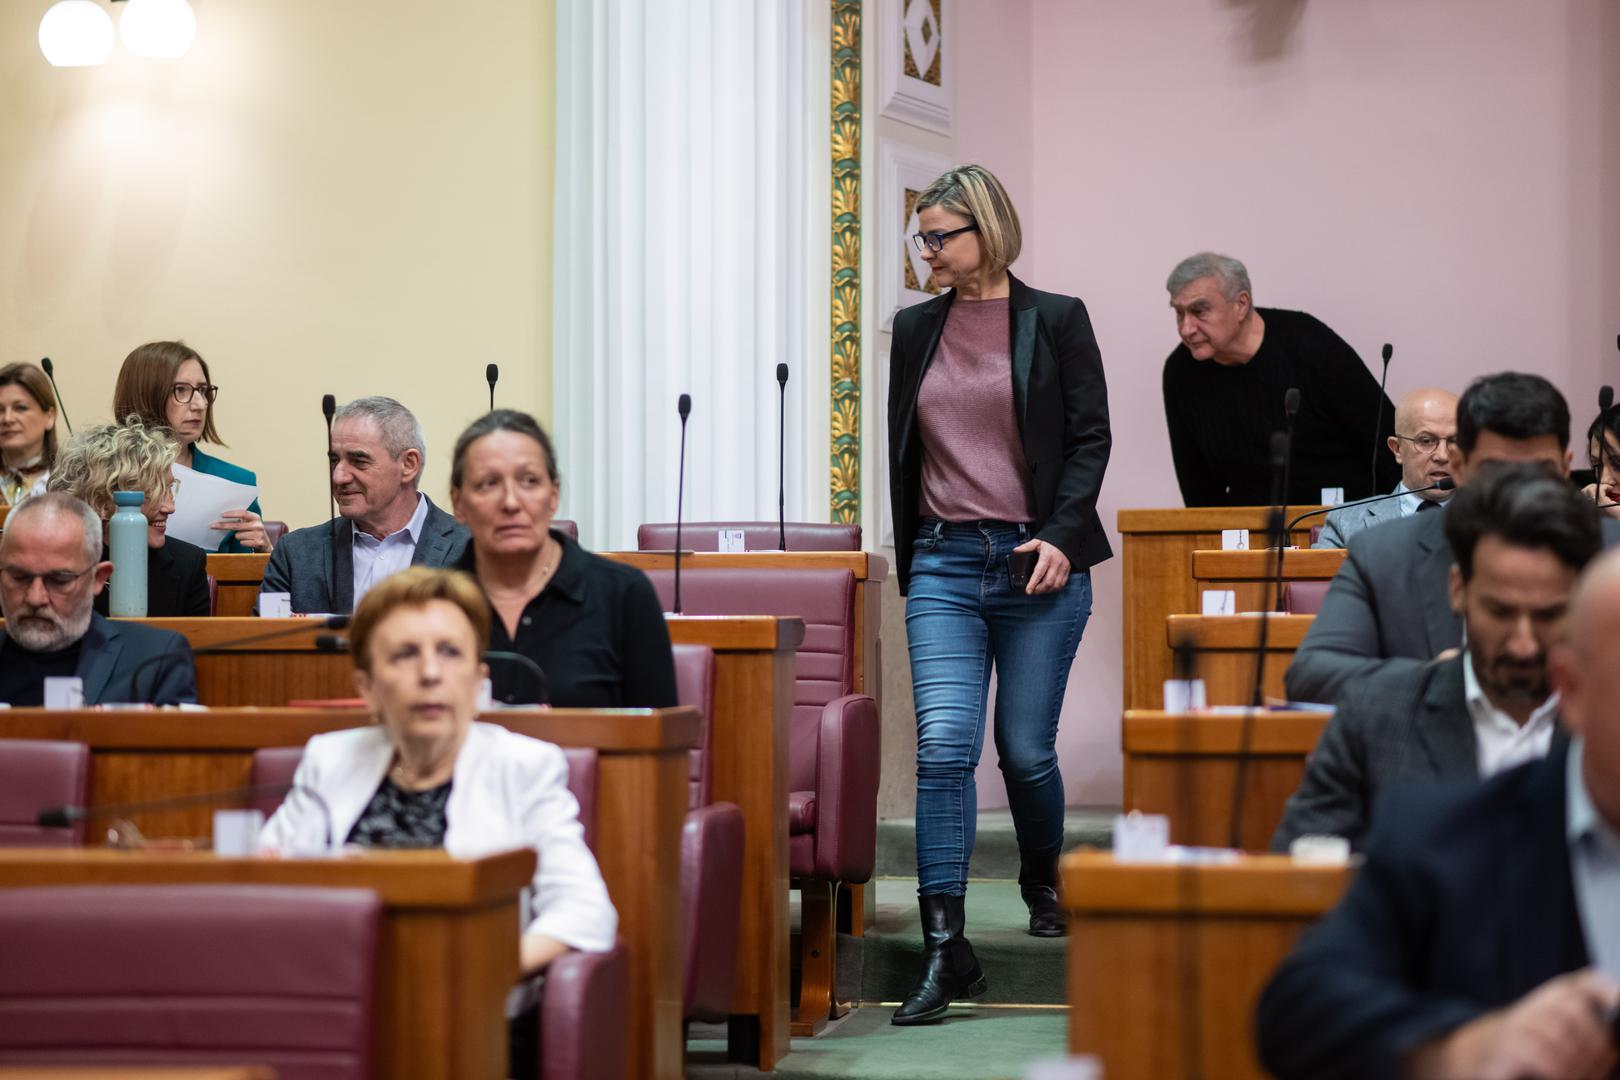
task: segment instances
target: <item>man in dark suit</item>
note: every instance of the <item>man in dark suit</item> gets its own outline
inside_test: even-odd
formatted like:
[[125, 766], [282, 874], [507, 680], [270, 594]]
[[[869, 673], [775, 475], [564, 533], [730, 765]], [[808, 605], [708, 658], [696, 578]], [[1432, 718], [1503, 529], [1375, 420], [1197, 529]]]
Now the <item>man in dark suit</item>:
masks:
[[[1425, 513], [1354, 536], [1321, 608], [1284, 677], [1287, 694], [1294, 701], [1337, 703], [1340, 692], [1350, 683], [1378, 671], [1401, 670], [1411, 673], [1462, 643], [1460, 618], [1449, 608], [1448, 583], [1452, 557], [1444, 535], [1444, 514]], [[1459, 400], [1454, 474], [1460, 488], [1483, 467], [1496, 462], [1542, 463], [1552, 475], [1566, 476], [1570, 464], [1568, 407], [1559, 391], [1537, 374], [1504, 373], [1475, 380]], [[1606, 543], [1620, 542], [1620, 521], [1606, 525]]]
[[1552, 672], [1571, 739], [1544, 759], [1516, 768], [1482, 785], [1435, 785], [1398, 791], [1378, 806], [1365, 864], [1339, 906], [1306, 935], [1273, 977], [1259, 1002], [1257, 1031], [1261, 1061], [1278, 1080], [1378, 1077], [1559, 1080], [1609, 1077], [1616, 1064], [1613, 1018], [1620, 1007], [1620, 708], [1620, 555], [1609, 553], [1593, 563], [1576, 589], [1565, 641], [1553, 649]]
[[1295, 838], [1306, 834], [1344, 836], [1359, 848], [1374, 798], [1395, 783], [1443, 777], [1483, 778], [1546, 754], [1558, 729], [1556, 697], [1551, 693], [1547, 663], [1550, 648], [1562, 638], [1565, 607], [1579, 571], [1602, 549], [1599, 517], [1593, 502], [1534, 464], [1489, 467], [1458, 495], [1443, 520], [1454, 563], [1450, 570], [1450, 607], [1465, 623], [1467, 646], [1460, 655], [1415, 669], [1381, 672], [1348, 686], [1312, 755], [1300, 787], [1291, 798], [1271, 844], [1284, 852]]
[[111, 575], [112, 563], [102, 560], [101, 518], [84, 503], [65, 493], [53, 492], [30, 499], [11, 514], [0, 537], [0, 610], [6, 625], [0, 632], [0, 700], [15, 706], [41, 706], [45, 677], [79, 677], [85, 705], [131, 701], [167, 705], [196, 702], [195, 669], [189, 646], [181, 635], [131, 622], [107, 620], [93, 611], [93, 600]]
[[352, 612], [360, 597], [375, 583], [410, 565], [451, 566], [461, 559], [467, 544], [467, 530], [419, 491], [426, 444], [417, 420], [401, 403], [385, 397], [366, 397], [348, 403], [336, 412], [332, 429], [331, 483], [340, 516], [328, 522], [290, 532], [277, 544], [266, 567], [260, 593], [289, 593], [294, 613], [342, 614]]

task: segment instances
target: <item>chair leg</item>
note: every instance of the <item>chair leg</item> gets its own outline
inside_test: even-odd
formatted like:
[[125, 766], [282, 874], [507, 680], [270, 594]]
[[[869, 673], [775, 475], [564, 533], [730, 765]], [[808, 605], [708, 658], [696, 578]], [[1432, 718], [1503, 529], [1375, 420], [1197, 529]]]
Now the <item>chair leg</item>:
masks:
[[865, 908], [866, 894], [865, 884], [843, 884], [838, 888], [837, 923], [838, 931], [857, 938], [864, 937], [866, 926], [866, 912]]
[[832, 1001], [836, 975], [836, 938], [834, 930], [834, 883], [822, 881], [806, 881], [801, 884], [801, 932], [799, 936], [800, 960], [800, 992], [797, 1006], [790, 1027], [792, 1036], [815, 1036], [824, 1027], [832, 1013]]

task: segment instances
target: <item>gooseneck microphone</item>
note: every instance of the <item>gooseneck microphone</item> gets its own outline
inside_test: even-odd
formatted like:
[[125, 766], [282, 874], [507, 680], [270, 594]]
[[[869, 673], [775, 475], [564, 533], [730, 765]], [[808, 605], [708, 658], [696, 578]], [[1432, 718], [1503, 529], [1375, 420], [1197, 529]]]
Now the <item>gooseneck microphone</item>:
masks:
[[1331, 507], [1324, 507], [1301, 514], [1288, 523], [1286, 531], [1290, 534], [1299, 523], [1311, 517], [1330, 513], [1336, 510], [1365, 505], [1396, 498], [1409, 494], [1420, 494], [1432, 491], [1452, 491], [1456, 485], [1454, 479], [1448, 476], [1427, 487], [1403, 492], [1391, 492]]
[[502, 650], [486, 650], [483, 655], [484, 661], [499, 661], [522, 668], [532, 677], [534, 685], [533, 702], [517, 702], [509, 699], [517, 696], [517, 692], [510, 692], [505, 704], [527, 704], [544, 705], [549, 703], [549, 681], [542, 667], [530, 657], [519, 652]]
[[786, 552], [785, 515], [785, 391], [789, 376], [789, 369], [787, 363], [778, 363], [776, 367], [776, 379], [778, 383], [780, 407], [779, 416], [779, 550]]
[[54, 375], [54, 365], [50, 357], [43, 357], [39, 364], [46, 374], [51, 384], [58, 408], [69, 433], [74, 432], [63, 402], [61, 394]]
[[[192, 656], [203, 656], [229, 652], [244, 646], [263, 643], [307, 633], [313, 628], [330, 629], [340, 629], [348, 625], [351, 616], [340, 614], [317, 620], [299, 620], [301, 625], [253, 635], [194, 650]], [[135, 697], [138, 676], [148, 668], [161, 663], [173, 662], [177, 655], [169, 651], [146, 657], [132, 669], [127, 679], [129, 696]], [[322, 651], [335, 651], [323, 635], [315, 639], [315, 646]], [[106, 702], [112, 704], [138, 704], [141, 702]]]
[[[1282, 586], [1284, 553], [1287, 547], [1290, 533], [1283, 527], [1291, 481], [1292, 440], [1301, 399], [1300, 389], [1291, 387], [1285, 392], [1284, 407], [1286, 425], [1281, 484], [1276, 493], [1277, 502], [1268, 518], [1268, 546], [1276, 549], [1273, 578], [1275, 585], [1273, 596], [1277, 611], [1282, 608]], [[1269, 605], [1263, 610], [1273, 610]]]
[[680, 584], [684, 482], [684, 457], [687, 421], [691, 410], [691, 396], [683, 392], [678, 399], [678, 412], [681, 424], [680, 451], [678, 472], [677, 519], [676, 523], [673, 582], [673, 614], [680, 615], [682, 611]]
[[332, 850], [332, 817], [329, 805], [317, 791], [303, 784], [269, 784], [251, 786], [225, 791], [174, 797], [166, 799], [92, 806], [65, 805], [44, 810], [37, 814], [36, 823], [43, 828], [70, 828], [74, 823], [108, 817], [122, 817], [128, 815], [228, 802], [238, 802], [274, 795], [305, 794], [320, 808], [323, 818], [325, 851]]
[[1384, 402], [1388, 371], [1393, 352], [1393, 344], [1385, 343], [1382, 349], [1383, 368], [1376, 405], [1377, 409], [1375, 419], [1373, 449], [1371, 464], [1371, 490], [1376, 493], [1379, 487], [1377, 476], [1377, 467], [1380, 451], [1383, 447], [1382, 424], [1382, 406]]
[[1598, 397], [1598, 405], [1600, 413], [1607, 412], [1612, 407], [1614, 400], [1614, 389], [1612, 385], [1603, 385], [1600, 389]]
[[336, 601], [339, 591], [337, 577], [337, 516], [333, 478], [335, 467], [332, 430], [336, 408], [335, 395], [325, 394], [322, 398], [322, 410], [326, 426], [328, 447], [326, 484], [329, 495], [329, 538], [331, 606], [336, 607]]
[[486, 365], [486, 379], [489, 389], [489, 411], [494, 412], [494, 399], [495, 387], [498, 381], [499, 374], [498, 365], [494, 363], [490, 363]]

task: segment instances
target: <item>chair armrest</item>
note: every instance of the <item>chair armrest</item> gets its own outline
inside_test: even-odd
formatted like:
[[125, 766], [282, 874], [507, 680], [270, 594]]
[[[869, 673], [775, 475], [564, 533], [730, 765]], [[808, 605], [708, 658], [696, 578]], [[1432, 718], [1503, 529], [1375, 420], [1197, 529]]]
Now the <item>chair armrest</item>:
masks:
[[815, 871], [818, 878], [859, 884], [870, 879], [875, 865], [876, 811], [881, 759], [879, 718], [874, 698], [863, 694], [841, 697], [824, 706], [820, 723], [817, 769], [817, 802]]
[[542, 1054], [540, 1073], [543, 1080], [576, 1080], [599, 1077], [621, 1077], [626, 1074], [625, 1045], [622, 1026], [628, 1005], [629, 959], [627, 947], [621, 942], [605, 953], [569, 952], [550, 962], [540, 988], [540, 1014]]
[[737, 927], [740, 914], [744, 827], [741, 811], [735, 804], [721, 802], [687, 812], [681, 838], [681, 885], [683, 964], [683, 1016], [689, 1019], [721, 1020], [732, 1011], [737, 963]]

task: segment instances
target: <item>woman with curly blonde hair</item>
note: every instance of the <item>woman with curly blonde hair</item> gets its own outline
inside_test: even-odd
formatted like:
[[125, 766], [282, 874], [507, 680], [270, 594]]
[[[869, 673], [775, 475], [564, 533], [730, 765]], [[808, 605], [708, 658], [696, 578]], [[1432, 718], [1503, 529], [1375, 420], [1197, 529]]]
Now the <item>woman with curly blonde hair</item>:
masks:
[[[61, 448], [52, 470], [48, 490], [66, 492], [86, 502], [106, 522], [115, 511], [114, 491], [140, 491], [146, 496], [141, 508], [148, 520], [148, 615], [152, 617], [192, 617], [212, 614], [206, 575], [206, 554], [200, 547], [166, 536], [166, 521], [174, 509], [175, 482], [171, 473], [180, 448], [164, 429], [146, 426], [133, 416], [125, 425], [103, 425], [79, 431]], [[106, 615], [109, 597], [105, 590], [96, 597], [96, 610]]]

